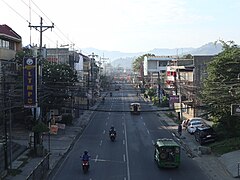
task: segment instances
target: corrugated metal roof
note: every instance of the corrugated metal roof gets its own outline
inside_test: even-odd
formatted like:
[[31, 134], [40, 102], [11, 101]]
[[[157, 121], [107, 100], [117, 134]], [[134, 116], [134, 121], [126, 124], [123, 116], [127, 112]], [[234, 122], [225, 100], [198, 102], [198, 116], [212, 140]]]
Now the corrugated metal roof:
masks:
[[5, 24], [1, 25], [0, 26], [0, 36], [6, 36], [7, 37], [16, 39], [21, 40], [21, 36], [19, 35], [7, 25]]

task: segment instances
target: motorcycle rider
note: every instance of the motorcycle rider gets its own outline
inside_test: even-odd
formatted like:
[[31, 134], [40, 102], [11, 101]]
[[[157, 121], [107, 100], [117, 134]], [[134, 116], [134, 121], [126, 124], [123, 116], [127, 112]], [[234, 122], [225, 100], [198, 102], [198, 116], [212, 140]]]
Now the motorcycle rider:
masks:
[[109, 131], [109, 137], [112, 133], [113, 134], [116, 136], [116, 131], [114, 127], [115, 126], [111, 126], [110, 130]]
[[89, 161], [90, 157], [90, 155], [88, 155], [88, 151], [86, 150], [85, 150], [83, 155], [82, 157], [81, 155], [82, 161]]

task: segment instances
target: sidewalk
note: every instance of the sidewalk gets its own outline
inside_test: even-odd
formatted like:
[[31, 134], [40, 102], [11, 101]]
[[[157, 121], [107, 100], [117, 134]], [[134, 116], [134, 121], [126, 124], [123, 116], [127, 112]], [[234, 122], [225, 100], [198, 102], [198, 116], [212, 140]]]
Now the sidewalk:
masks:
[[[51, 173], [58, 164], [65, 156], [71, 149], [74, 144], [76, 140], [81, 134], [87, 124], [91, 118], [93, 111], [87, 109], [81, 116], [80, 118], [74, 120], [72, 126], [66, 126], [66, 130], [59, 130], [57, 135], [50, 135], [50, 144], [49, 141], [49, 137], [47, 134], [43, 139], [43, 143], [45, 148], [51, 152], [49, 162], [49, 169], [50, 167], [49, 177]], [[10, 180], [25, 180], [38, 165], [42, 161], [43, 157], [39, 157], [33, 158], [28, 155], [30, 151], [28, 148], [25, 152], [20, 155], [17, 159], [13, 161], [12, 166], [13, 171], [15, 171], [17, 175], [13, 176], [9, 175], [3, 179]], [[28, 132], [23, 130], [13, 134], [13, 141], [23, 145], [27, 146], [28, 142]], [[90, 109], [94, 109], [99, 105], [97, 104]]]

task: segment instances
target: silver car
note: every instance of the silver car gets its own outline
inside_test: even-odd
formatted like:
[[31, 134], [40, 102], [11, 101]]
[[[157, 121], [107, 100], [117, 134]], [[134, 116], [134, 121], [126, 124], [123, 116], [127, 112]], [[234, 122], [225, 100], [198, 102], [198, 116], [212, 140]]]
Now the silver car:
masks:
[[191, 134], [193, 134], [196, 130], [197, 127], [205, 126], [204, 125], [202, 121], [192, 121], [188, 123], [187, 127], [187, 131]]

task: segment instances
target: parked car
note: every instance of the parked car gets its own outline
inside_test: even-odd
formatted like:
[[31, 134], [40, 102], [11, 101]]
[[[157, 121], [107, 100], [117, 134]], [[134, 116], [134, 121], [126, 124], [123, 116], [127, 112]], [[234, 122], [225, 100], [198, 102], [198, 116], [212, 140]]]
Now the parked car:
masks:
[[188, 123], [187, 127], [187, 131], [191, 134], [193, 134], [196, 130], [197, 127], [205, 126], [204, 125], [202, 121], [192, 121]]
[[187, 128], [189, 122], [196, 121], [203, 121], [201, 117], [191, 117], [193, 118], [189, 118], [187, 119], [182, 121], [182, 126], [183, 128]]
[[198, 143], [199, 142], [200, 145], [202, 145], [209, 142], [214, 142], [216, 139], [216, 133], [212, 127], [207, 125], [206, 126], [198, 127], [196, 129], [195, 134], [194, 132], [195, 139]]

